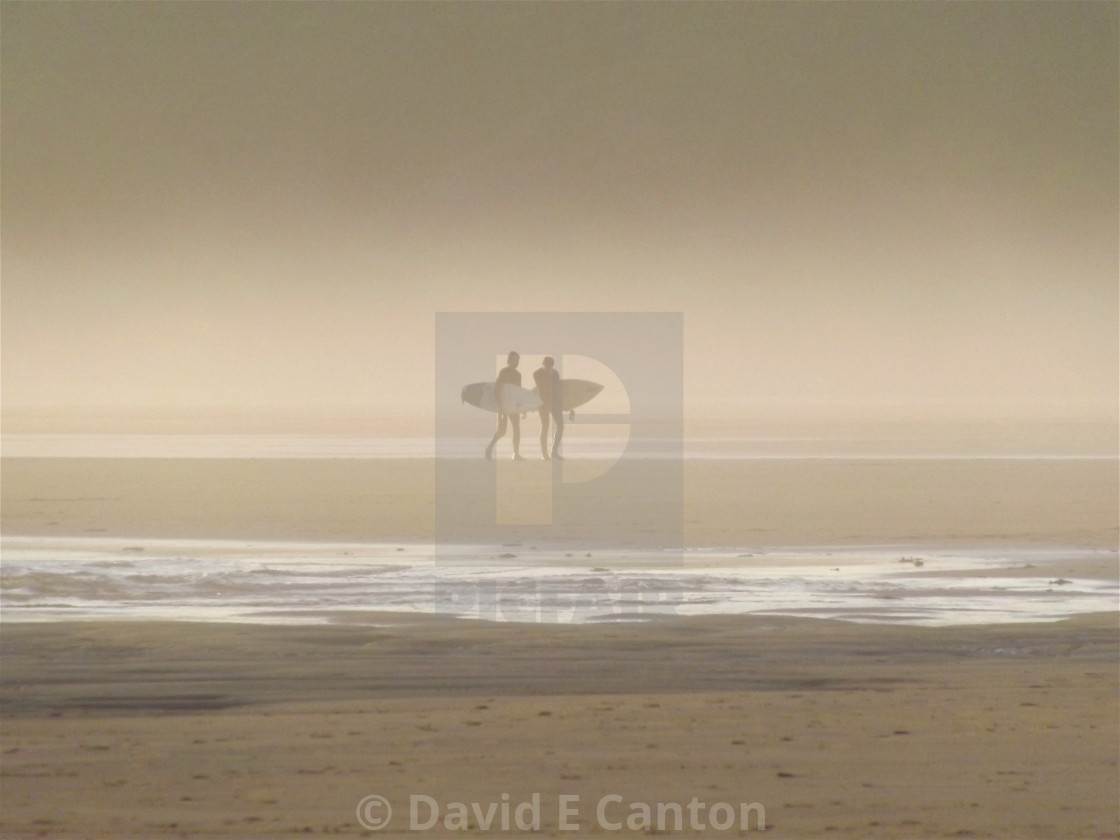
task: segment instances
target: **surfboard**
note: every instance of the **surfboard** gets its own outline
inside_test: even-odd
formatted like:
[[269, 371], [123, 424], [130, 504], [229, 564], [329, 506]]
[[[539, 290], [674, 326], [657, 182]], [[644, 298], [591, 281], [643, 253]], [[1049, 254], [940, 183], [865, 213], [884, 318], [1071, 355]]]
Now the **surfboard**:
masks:
[[[587, 403], [603, 390], [604, 386], [593, 381], [577, 379], [561, 379], [562, 398], [561, 403], [561, 411], [570, 411]], [[537, 394], [537, 389], [533, 388], [533, 393]]]
[[[537, 410], [541, 404], [540, 396], [535, 392], [510, 384], [504, 384], [502, 394], [502, 406], [505, 413], [523, 413]], [[463, 402], [484, 410], [497, 413], [495, 401], [495, 382], [482, 382], [467, 385], [462, 389], [461, 396]]]

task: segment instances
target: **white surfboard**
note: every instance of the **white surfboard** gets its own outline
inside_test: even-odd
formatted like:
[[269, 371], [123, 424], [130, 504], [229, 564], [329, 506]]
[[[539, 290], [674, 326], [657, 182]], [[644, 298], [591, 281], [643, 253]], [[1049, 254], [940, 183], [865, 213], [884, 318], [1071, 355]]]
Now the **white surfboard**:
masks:
[[[588, 402], [601, 392], [604, 386], [593, 381], [577, 379], [561, 379], [562, 398], [561, 403], [561, 411], [570, 411]], [[538, 392], [535, 387], [532, 392]]]
[[[504, 413], [523, 413], [537, 410], [541, 404], [540, 396], [535, 392], [510, 384], [504, 384], [502, 388], [502, 409]], [[461, 397], [464, 402], [484, 410], [497, 413], [498, 409], [495, 402], [495, 382], [483, 382], [466, 385], [462, 390]]]

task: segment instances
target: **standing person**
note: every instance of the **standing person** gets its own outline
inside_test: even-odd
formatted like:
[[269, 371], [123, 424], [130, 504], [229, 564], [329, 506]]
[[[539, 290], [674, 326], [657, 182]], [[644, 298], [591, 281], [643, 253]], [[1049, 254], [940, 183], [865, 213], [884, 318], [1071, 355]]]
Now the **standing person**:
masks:
[[485, 455], [486, 459], [491, 459], [494, 447], [498, 440], [504, 435], [507, 425], [507, 419], [512, 426], [513, 456], [514, 460], [521, 460], [523, 456], [519, 455], [520, 431], [520, 414], [515, 411], [507, 414], [502, 403], [502, 386], [508, 384], [520, 387], [522, 379], [517, 369], [520, 357], [518, 353], [511, 351], [507, 358], [507, 366], [500, 371], [495, 382], [495, 401], [498, 414], [497, 429], [490, 443], [487, 447]]
[[541, 367], [533, 374], [537, 389], [542, 401], [539, 411], [541, 422], [541, 433], [540, 440], [542, 455], [546, 461], [550, 458], [548, 447], [549, 421], [551, 416], [555, 424], [555, 436], [552, 449], [552, 457], [563, 460], [559, 450], [564, 428], [562, 405], [562, 388], [559, 373], [554, 367], [553, 357], [545, 357]]

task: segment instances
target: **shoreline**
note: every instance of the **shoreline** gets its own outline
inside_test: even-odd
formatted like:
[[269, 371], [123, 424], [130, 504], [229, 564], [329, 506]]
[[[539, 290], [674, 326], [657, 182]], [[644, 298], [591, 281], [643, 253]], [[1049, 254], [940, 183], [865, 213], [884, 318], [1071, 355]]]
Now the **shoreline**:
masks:
[[[451, 491], [438, 494], [434, 461], [50, 459], [0, 459], [3, 531], [6, 548], [5, 615], [18, 615], [20, 604], [51, 606], [40, 617], [65, 620], [68, 598], [88, 613], [101, 606], [123, 616], [132, 604], [149, 618], [249, 618], [276, 610], [293, 618], [332, 604], [342, 621], [373, 607], [536, 621], [523, 605], [536, 604], [545, 620], [593, 620], [651, 611], [812, 615], [880, 622], [946, 623], [1054, 619], [1115, 604], [1120, 506], [1116, 464], [1100, 462], [804, 462], [695, 461], [684, 464], [679, 509], [656, 521], [601, 516], [594, 483], [587, 484], [597, 525], [487, 526], [494, 502], [476, 491], [495, 476], [486, 462], [453, 464]], [[663, 474], [638, 463], [631, 482], [611, 485], [640, 511], [647, 495], [658, 494]], [[35, 550], [35, 539], [50, 547], [73, 539], [74, 552]], [[330, 578], [315, 575], [333, 561], [339, 566]], [[82, 580], [97, 594], [84, 604]], [[158, 586], [144, 585], [145, 573], [164, 582]], [[425, 564], [449, 570], [438, 579]], [[83, 549], [94, 566], [80, 566]], [[548, 576], [554, 566], [567, 580]]]
[[3, 557], [0, 622], [162, 620], [304, 625], [357, 624], [370, 612], [382, 611], [415, 618], [448, 617], [527, 623], [647, 622], [667, 617], [748, 615], [823, 618], [874, 624], [975, 625], [1053, 621], [1120, 606], [1120, 564], [1116, 552], [1106, 549], [977, 548], [960, 550], [849, 546], [752, 550], [710, 548], [671, 552], [635, 549], [577, 552], [520, 545], [378, 544], [124, 539], [109, 537], [4, 537], [0, 541]]

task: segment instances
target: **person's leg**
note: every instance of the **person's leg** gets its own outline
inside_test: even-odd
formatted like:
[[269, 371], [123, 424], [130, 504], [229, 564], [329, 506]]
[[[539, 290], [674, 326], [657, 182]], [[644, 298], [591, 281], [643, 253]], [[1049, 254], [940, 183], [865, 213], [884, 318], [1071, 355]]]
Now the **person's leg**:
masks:
[[522, 459], [519, 452], [520, 434], [520, 415], [515, 413], [510, 416], [510, 422], [512, 426], [513, 448], [515, 459]]
[[490, 460], [496, 442], [503, 436], [506, 430], [506, 415], [500, 414], [498, 415], [496, 432], [486, 449], [486, 458]]
[[555, 424], [555, 437], [553, 443], [552, 454], [554, 458], [561, 458], [560, 451], [560, 445], [562, 440], [564, 429], [564, 420], [562, 412], [557, 412], [554, 418]]
[[545, 409], [541, 409], [539, 413], [541, 424], [540, 444], [541, 448], [542, 456], [545, 460], [549, 459], [548, 444], [548, 440], [550, 413]]

